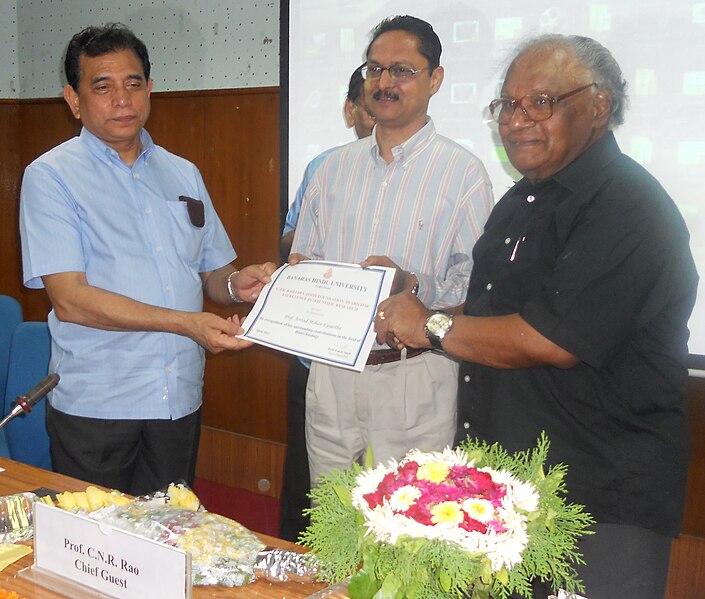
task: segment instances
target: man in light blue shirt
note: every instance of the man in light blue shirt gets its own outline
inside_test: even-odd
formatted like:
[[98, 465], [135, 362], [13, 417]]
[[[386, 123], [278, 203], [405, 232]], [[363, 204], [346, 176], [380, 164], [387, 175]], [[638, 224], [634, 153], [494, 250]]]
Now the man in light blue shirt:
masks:
[[238, 272], [231, 263], [237, 256], [215, 211], [197, 167], [155, 145], [143, 127], [149, 115], [150, 67], [146, 46], [121, 24], [88, 28], [73, 36], [64, 59], [68, 84], [63, 95], [75, 117], [83, 123], [81, 134], [44, 154], [27, 167], [22, 184], [20, 222], [25, 286], [35, 288], [45, 287], [53, 307], [48, 318], [52, 339], [51, 370], [62, 376], [46, 409], [54, 469], [63, 473], [134, 494], [147, 493], [181, 477], [192, 485], [198, 446], [205, 349], [214, 352], [238, 350], [250, 344], [234, 338], [240, 327], [237, 315], [227, 319], [203, 311], [203, 294], [223, 305], [255, 299], [275, 268], [274, 264], [251, 265]]
[[[364, 100], [364, 80], [360, 71], [364, 64], [356, 68], [350, 78], [343, 110], [344, 120], [348, 128], [353, 128], [357, 139], [365, 138], [371, 135], [374, 125], [374, 119], [367, 110]], [[282, 232], [281, 249], [281, 254], [284, 258], [288, 257], [299, 217], [305, 191], [311, 178], [326, 156], [338, 148], [332, 147], [322, 152], [310, 161], [305, 169], [302, 180], [297, 190], [294, 200], [289, 207]]]
[[[281, 496], [280, 538], [295, 541], [309, 523], [309, 518], [303, 514], [303, 510], [310, 507], [308, 495], [310, 488], [309, 474], [305, 435], [305, 396], [310, 364], [310, 360], [299, 358], [292, 361], [287, 387], [288, 403], [287, 447]], [[367, 110], [364, 101], [364, 81], [360, 69], [365, 65], [361, 65], [351, 74], [344, 106], [345, 122], [348, 128], [353, 128], [358, 139], [366, 138], [371, 135], [374, 125], [374, 120]], [[288, 257], [299, 217], [304, 194], [313, 174], [327, 156], [338, 148], [333, 147], [316, 156], [307, 166], [294, 200], [287, 214], [281, 242], [281, 251], [283, 256]]]

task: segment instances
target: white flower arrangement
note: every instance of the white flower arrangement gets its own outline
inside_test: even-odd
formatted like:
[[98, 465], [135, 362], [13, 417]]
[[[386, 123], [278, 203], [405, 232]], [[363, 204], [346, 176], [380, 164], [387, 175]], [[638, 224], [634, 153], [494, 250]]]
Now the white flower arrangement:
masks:
[[531, 596], [531, 580], [540, 577], [572, 592], [583, 589], [571, 564], [582, 562], [576, 550], [576, 539], [593, 520], [578, 505], [566, 505], [563, 498], [566, 468], [560, 465], [543, 472], [550, 444], [543, 434], [534, 450], [510, 456], [498, 446], [468, 441], [457, 448], [436, 452], [410, 451], [403, 459], [364, 470], [359, 466], [324, 477], [311, 495], [316, 506], [310, 512], [313, 523], [300, 539], [319, 557], [330, 580], [337, 581], [352, 575], [348, 592], [352, 599], [369, 599], [375, 596], [402, 598], [446, 597], [503, 598], [515, 593]]

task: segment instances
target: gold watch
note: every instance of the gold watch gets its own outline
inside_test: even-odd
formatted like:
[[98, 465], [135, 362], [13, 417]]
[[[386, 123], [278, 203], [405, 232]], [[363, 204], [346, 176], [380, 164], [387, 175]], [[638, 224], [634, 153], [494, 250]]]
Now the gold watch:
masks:
[[435, 310], [428, 318], [425, 325], [425, 334], [435, 349], [443, 350], [442, 343], [443, 339], [451, 329], [453, 324], [453, 316], [447, 312], [442, 310]]

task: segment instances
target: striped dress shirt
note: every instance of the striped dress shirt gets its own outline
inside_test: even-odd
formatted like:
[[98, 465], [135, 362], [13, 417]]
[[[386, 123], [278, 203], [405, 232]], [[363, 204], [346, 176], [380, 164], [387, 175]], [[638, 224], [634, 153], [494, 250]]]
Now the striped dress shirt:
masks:
[[375, 135], [343, 146], [328, 154], [314, 174], [307, 188], [292, 250], [313, 259], [357, 263], [372, 255], [387, 256], [403, 269], [414, 272], [419, 280], [419, 297], [427, 307], [440, 308], [458, 305], [464, 301], [472, 265], [472, 249], [493, 206], [492, 190], [486, 171], [480, 160], [455, 142], [438, 134], [428, 116], [426, 125], [407, 141], [393, 149], [393, 161], [388, 164], [380, 157]]

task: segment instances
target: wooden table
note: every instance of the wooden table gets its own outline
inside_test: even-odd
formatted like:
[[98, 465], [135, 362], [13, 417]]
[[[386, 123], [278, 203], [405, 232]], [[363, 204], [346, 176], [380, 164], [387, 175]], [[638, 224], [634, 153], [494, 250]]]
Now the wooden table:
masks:
[[[58, 491], [83, 491], [89, 485], [85, 482], [4, 458], [0, 458], [0, 468], [5, 469], [0, 474], [0, 496], [29, 491], [43, 487]], [[271, 583], [260, 580], [244, 587], [232, 588], [220, 586], [193, 586], [193, 599], [216, 598], [289, 599], [303, 599], [326, 586], [322, 584], [282, 583]], [[16, 592], [25, 599], [59, 599], [63, 596], [18, 576], [19, 571], [33, 564], [34, 558], [31, 553], [0, 572], [0, 588]], [[280, 539], [258, 534], [264, 543], [268, 545], [302, 551], [301, 547]]]

